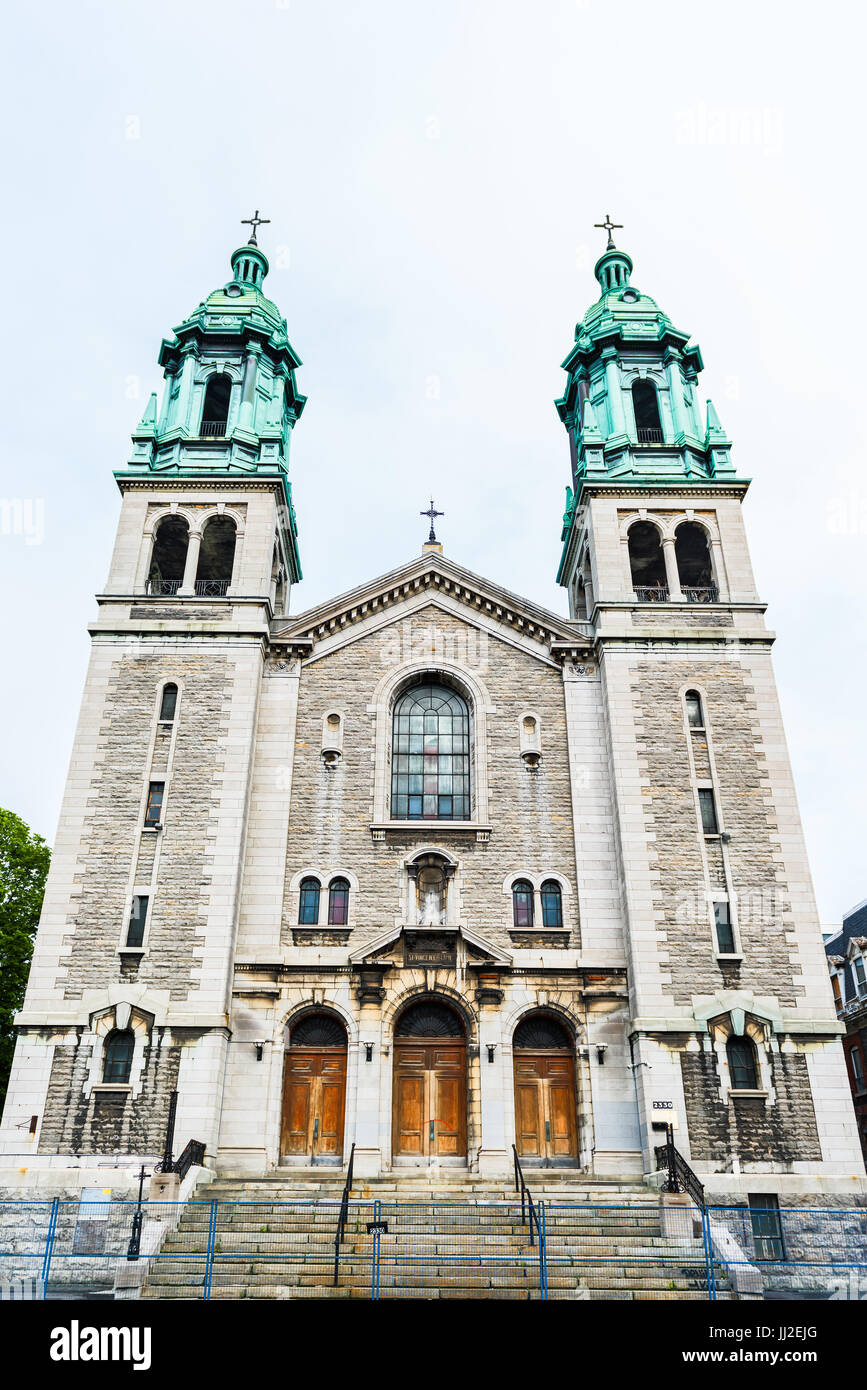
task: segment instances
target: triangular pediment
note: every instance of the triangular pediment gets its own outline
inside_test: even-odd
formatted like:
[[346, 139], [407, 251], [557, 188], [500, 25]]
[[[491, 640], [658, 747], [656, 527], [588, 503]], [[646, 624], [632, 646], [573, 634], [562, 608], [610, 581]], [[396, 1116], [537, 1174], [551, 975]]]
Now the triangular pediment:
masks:
[[379, 622], [395, 621], [402, 607], [420, 608], [432, 604], [460, 614], [481, 627], [495, 628], [535, 647], [551, 650], [586, 649], [591, 645], [589, 625], [571, 621], [513, 593], [435, 553], [427, 553], [390, 572], [293, 617], [276, 621], [272, 626], [272, 639], [277, 643], [303, 642], [315, 647], [356, 626], [368, 627]]
[[[460, 925], [426, 928], [398, 925], [389, 929], [349, 955], [350, 964], [357, 966], [372, 965], [380, 963], [399, 949], [405, 936], [414, 938], [428, 936], [432, 938], [447, 935], [461, 939], [466, 949], [468, 963], [488, 963], [505, 967], [512, 964], [512, 956], [476, 932]], [[417, 948], [418, 943], [413, 940], [413, 946]]]

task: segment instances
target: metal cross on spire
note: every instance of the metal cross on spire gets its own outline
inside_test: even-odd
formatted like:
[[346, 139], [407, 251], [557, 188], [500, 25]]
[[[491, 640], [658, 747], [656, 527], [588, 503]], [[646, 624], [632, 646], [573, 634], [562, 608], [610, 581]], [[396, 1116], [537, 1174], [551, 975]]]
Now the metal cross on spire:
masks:
[[606, 250], [612, 249], [616, 249], [612, 237], [612, 231], [615, 229], [622, 229], [623, 224], [616, 224], [612, 222], [608, 213], [606, 213], [605, 222], [593, 225], [600, 229], [606, 230], [608, 234], [608, 240]]
[[248, 219], [241, 219], [242, 225], [251, 225], [252, 229], [249, 239], [248, 244], [257, 246], [257, 229], [259, 225], [270, 223], [270, 219], [264, 219], [259, 217], [258, 209], [256, 209], [252, 218]]
[[442, 511], [435, 510], [433, 499], [430, 499], [429, 509], [421, 511], [420, 514], [430, 518], [430, 531], [428, 543], [436, 543], [437, 539], [435, 534], [434, 525], [435, 518], [446, 514]]

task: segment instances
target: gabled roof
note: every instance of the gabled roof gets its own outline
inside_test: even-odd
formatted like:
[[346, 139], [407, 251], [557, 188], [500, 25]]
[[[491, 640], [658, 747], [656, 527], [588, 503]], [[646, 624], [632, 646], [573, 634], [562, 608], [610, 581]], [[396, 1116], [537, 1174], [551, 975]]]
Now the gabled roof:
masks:
[[304, 612], [273, 624], [272, 637], [276, 642], [304, 640], [314, 642], [352, 624], [369, 618], [404, 600], [427, 592], [446, 596], [464, 605], [484, 619], [513, 627], [519, 633], [542, 644], [586, 647], [590, 645], [588, 625], [570, 621], [475, 574], [436, 552], [426, 552], [402, 566]]

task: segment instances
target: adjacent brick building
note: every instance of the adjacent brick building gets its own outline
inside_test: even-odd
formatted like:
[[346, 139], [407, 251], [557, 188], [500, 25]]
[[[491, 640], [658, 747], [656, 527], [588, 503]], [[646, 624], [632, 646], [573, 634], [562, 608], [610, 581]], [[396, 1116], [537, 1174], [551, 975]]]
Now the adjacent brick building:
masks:
[[269, 263], [254, 243], [232, 256], [232, 280], [209, 296], [161, 347], [164, 400], [151, 399], [117, 479], [123, 502], [111, 570], [91, 629], [92, 655], [1, 1134], [8, 1165], [35, 1175], [76, 1155], [159, 1155], [172, 1092], [177, 1092], [176, 1143], [203, 1140], [211, 1166], [232, 1175], [342, 1163], [354, 1143], [357, 1173], [449, 1166], [505, 1175], [514, 1143], [525, 1162], [629, 1179], [651, 1171], [665, 1121], [712, 1194], [860, 1192], [861, 1156], [773, 677], [764, 609], [750, 566], [741, 508], [746, 490], [711, 402], [698, 407], [699, 351], [631, 281], [632, 260], [610, 244], [595, 268], [601, 295], [577, 327], [559, 408], [573, 457], [559, 578], [569, 593], [569, 619], [503, 589], [445, 556], [434, 536], [402, 567], [304, 613], [293, 600], [301, 572], [289, 477], [289, 443], [304, 406], [285, 322], [261, 288]]

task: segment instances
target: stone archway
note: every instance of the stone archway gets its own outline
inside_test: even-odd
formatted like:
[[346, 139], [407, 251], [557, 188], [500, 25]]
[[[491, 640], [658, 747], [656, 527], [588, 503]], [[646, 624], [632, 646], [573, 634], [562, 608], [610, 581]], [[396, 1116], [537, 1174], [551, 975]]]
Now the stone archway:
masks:
[[423, 996], [412, 1000], [397, 1018], [394, 1030], [393, 1121], [392, 1131], [393, 1159], [396, 1166], [423, 1166], [434, 1163], [463, 1167], [467, 1160], [467, 1049], [464, 1023], [457, 1011], [440, 997]]

